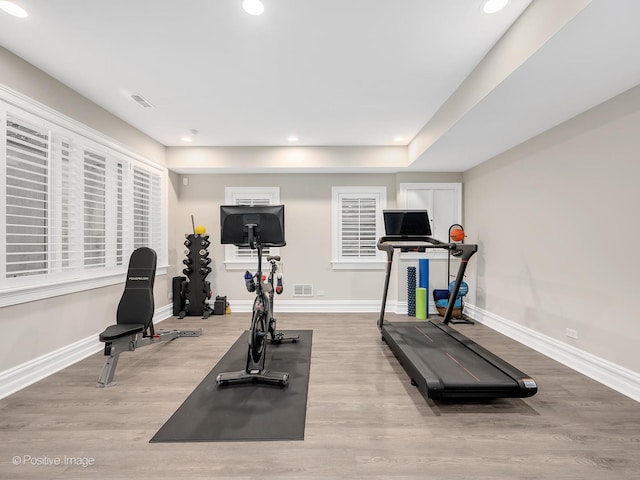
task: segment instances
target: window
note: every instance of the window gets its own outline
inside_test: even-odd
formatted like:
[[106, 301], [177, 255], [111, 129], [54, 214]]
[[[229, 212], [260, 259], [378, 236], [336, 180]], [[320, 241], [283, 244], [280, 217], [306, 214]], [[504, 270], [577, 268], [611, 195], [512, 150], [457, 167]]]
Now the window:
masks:
[[386, 208], [386, 187], [332, 187], [332, 265], [334, 269], [373, 269], [384, 268], [384, 257], [377, 247], [377, 239], [384, 234], [382, 211]]
[[106, 205], [107, 201], [106, 194], [107, 183], [106, 176], [106, 157], [96, 153], [84, 150], [84, 187], [83, 194], [84, 216], [84, 265], [89, 268], [106, 266]]
[[6, 277], [14, 277], [43, 274], [47, 272], [49, 260], [48, 248], [49, 210], [49, 136], [47, 131], [11, 116], [7, 118], [6, 137], [6, 229]]
[[52, 170], [52, 189], [54, 193], [51, 200], [57, 203], [52, 210], [56, 218], [52, 218], [53, 227], [51, 232], [52, 260], [52, 270], [65, 272], [71, 270], [74, 250], [73, 235], [75, 228], [75, 222], [78, 217], [78, 209], [73, 202], [73, 183], [71, 179], [71, 141], [65, 138], [53, 143], [53, 158], [59, 158], [61, 168]]
[[145, 246], [149, 246], [157, 250], [161, 245], [161, 212], [159, 207], [161, 203], [161, 177], [157, 174], [139, 167], [134, 167], [133, 192], [133, 234], [134, 248]]
[[0, 195], [0, 255], [4, 260], [0, 265], [0, 306], [72, 292], [120, 282], [132, 250], [140, 246], [148, 246], [156, 250], [161, 265], [166, 264], [166, 235], [164, 225], [166, 171], [135, 155], [96, 132], [13, 92], [0, 88], [0, 189], [4, 195]]
[[[230, 205], [261, 205], [280, 204], [280, 196], [279, 187], [227, 187], [225, 190], [225, 204]], [[225, 266], [227, 270], [240, 269], [254, 269], [257, 265], [257, 252], [248, 247], [237, 247], [233, 245], [225, 245]], [[263, 255], [279, 255], [279, 249], [274, 247], [265, 247], [263, 250]]]

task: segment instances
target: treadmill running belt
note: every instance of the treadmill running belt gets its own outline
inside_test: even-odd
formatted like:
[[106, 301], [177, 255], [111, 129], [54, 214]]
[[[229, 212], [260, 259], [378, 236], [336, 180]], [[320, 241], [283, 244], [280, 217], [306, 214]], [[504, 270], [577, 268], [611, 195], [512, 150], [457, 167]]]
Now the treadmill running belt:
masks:
[[526, 386], [526, 375], [454, 330], [428, 321], [429, 322], [410, 322], [388, 323], [383, 325], [383, 336], [418, 387], [431, 398], [516, 397], [527, 397], [535, 394], [536, 390]]

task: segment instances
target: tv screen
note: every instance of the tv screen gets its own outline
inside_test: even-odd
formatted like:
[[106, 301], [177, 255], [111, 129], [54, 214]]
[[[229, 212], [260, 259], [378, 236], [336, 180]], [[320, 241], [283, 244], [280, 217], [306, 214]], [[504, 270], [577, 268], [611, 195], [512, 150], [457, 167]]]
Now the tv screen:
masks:
[[276, 247], [285, 245], [284, 211], [284, 205], [262, 205], [258, 206], [238, 205], [222, 205], [220, 208], [221, 244], [234, 244], [238, 246], [249, 246], [249, 226], [254, 224], [254, 235], [259, 236], [262, 246], [271, 246]]
[[385, 225], [385, 231], [387, 236], [429, 236], [432, 234], [427, 210], [384, 210], [383, 213]]

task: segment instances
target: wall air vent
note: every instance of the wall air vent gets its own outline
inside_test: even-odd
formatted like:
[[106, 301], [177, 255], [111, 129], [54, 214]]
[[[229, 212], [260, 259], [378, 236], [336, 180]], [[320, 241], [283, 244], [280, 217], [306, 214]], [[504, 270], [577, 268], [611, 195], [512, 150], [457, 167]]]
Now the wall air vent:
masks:
[[294, 284], [293, 287], [293, 296], [300, 296], [309, 297], [313, 296], [313, 285], [309, 284]]
[[145, 98], [138, 94], [132, 94], [131, 97], [133, 100], [144, 108], [153, 108], [153, 105], [145, 99]]

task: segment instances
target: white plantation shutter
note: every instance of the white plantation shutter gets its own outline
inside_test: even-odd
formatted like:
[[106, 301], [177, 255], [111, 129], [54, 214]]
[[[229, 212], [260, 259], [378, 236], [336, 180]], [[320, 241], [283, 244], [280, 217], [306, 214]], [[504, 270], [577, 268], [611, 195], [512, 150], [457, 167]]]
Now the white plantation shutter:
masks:
[[82, 230], [82, 212], [80, 201], [76, 193], [81, 185], [78, 166], [81, 161], [73, 147], [73, 141], [67, 137], [54, 135], [52, 139], [52, 163], [54, 167], [51, 172], [52, 188], [50, 241], [51, 255], [50, 272], [68, 272], [80, 266], [76, 260], [83, 247], [81, 241], [83, 237]]
[[107, 201], [106, 188], [107, 184], [106, 163], [106, 157], [97, 153], [85, 149], [84, 154], [84, 194], [83, 198], [84, 212], [84, 265], [89, 268], [106, 266], [106, 233], [107, 229], [106, 206]]
[[133, 214], [134, 248], [145, 246], [152, 248], [157, 251], [160, 247], [161, 239], [161, 179], [160, 175], [138, 167], [134, 167], [133, 172]]
[[8, 114], [6, 125], [6, 190], [5, 194], [6, 200], [5, 260], [6, 264], [5, 274], [7, 278], [47, 273], [49, 264], [49, 205], [50, 197], [49, 174], [49, 132], [43, 128], [35, 126]]
[[143, 170], [134, 167], [133, 190], [133, 217], [134, 239], [134, 249], [145, 246], [146, 241], [149, 237], [150, 223], [151, 187], [150, 175]]
[[126, 263], [126, 259], [124, 257], [124, 187], [125, 181], [126, 163], [122, 161], [117, 161], [116, 166], [116, 171], [115, 208], [114, 216], [115, 218], [115, 265], [122, 265]]
[[377, 239], [383, 235], [382, 212], [386, 205], [386, 187], [332, 187], [332, 266], [337, 269], [346, 268], [380, 268], [383, 258], [377, 247]]
[[365, 196], [353, 198], [345, 196], [341, 198], [341, 215], [340, 252], [341, 257], [376, 257], [376, 221], [377, 197], [369, 197]]
[[[0, 87], [0, 189], [0, 215], [4, 216], [0, 228], [0, 293], [0, 306], [25, 302], [28, 297], [43, 298], [60, 293], [62, 283], [66, 292], [78, 291], [104, 284], [101, 279], [124, 273], [134, 246], [148, 246], [157, 251], [159, 265], [166, 265], [166, 169], [154, 165], [100, 134], [33, 102], [15, 96]], [[33, 286], [32, 295], [23, 286]]]

